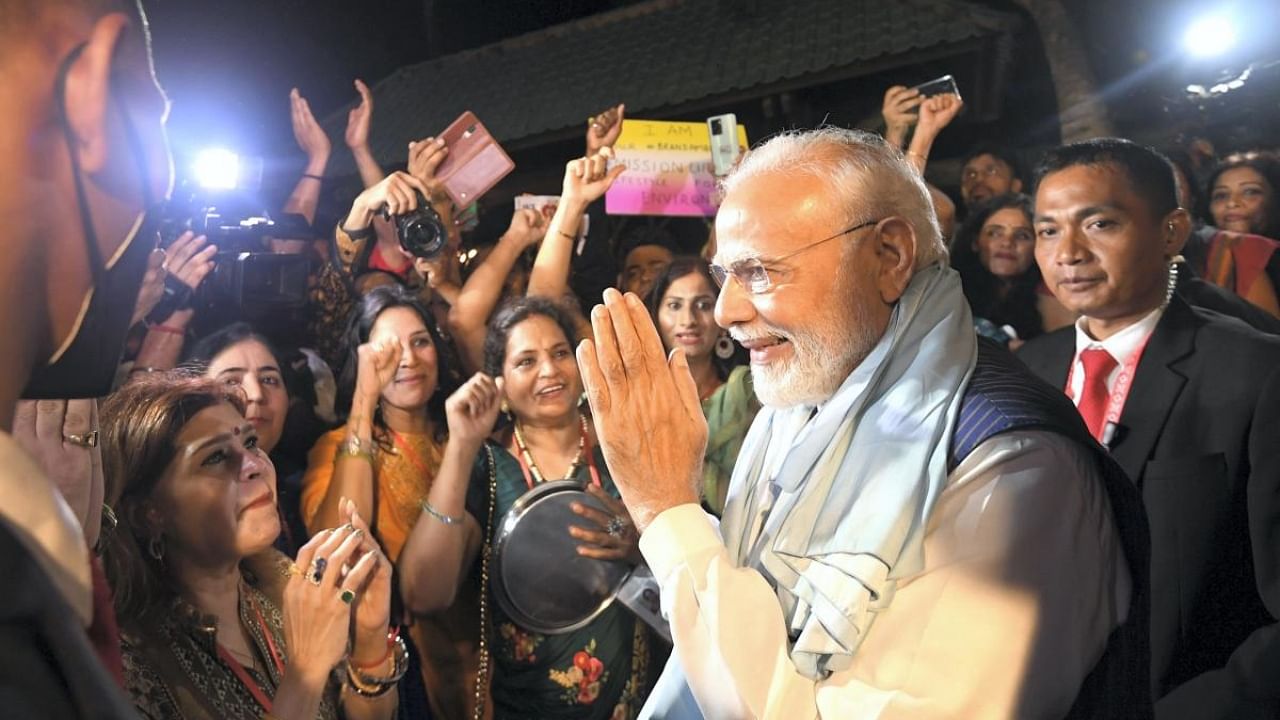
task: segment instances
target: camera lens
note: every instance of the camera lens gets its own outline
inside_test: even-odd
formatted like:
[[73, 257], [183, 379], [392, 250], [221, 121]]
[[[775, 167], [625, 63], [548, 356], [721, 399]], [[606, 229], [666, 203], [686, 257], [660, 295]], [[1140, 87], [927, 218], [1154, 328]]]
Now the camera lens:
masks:
[[403, 217], [398, 229], [400, 244], [408, 252], [417, 257], [429, 258], [435, 256], [443, 249], [447, 236], [438, 216], [432, 211], [424, 213], [421, 209]]
[[448, 238], [446, 229], [440, 217], [422, 194], [418, 191], [417, 195], [419, 204], [417, 209], [404, 214], [395, 216], [394, 220], [400, 245], [407, 252], [416, 257], [431, 258], [437, 255], [444, 249]]

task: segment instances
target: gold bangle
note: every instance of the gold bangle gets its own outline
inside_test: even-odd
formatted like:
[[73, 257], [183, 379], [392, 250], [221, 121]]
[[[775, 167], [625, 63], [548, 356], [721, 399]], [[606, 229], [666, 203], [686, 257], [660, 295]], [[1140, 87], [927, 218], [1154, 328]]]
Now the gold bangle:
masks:
[[370, 450], [364, 449], [358, 437], [352, 436], [339, 447], [339, 458], [350, 457], [354, 457], [363, 459], [371, 465], [373, 464], [373, 456]]
[[559, 229], [557, 229], [557, 232], [566, 238], [570, 240], [576, 240], [576, 236]]

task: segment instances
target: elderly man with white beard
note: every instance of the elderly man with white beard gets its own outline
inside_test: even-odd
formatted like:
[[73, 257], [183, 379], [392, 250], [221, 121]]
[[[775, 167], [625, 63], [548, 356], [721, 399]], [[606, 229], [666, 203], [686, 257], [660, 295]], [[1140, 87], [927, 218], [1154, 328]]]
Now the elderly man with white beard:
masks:
[[642, 718], [848, 718], [1147, 717], [1147, 530], [1137, 493], [1060, 396], [997, 347], [979, 344], [957, 275], [949, 267], [926, 186], [899, 154], [873, 134], [825, 128], [777, 136], [750, 152], [728, 179], [717, 223], [718, 322], [749, 350], [756, 393], [767, 407], [756, 417], [736, 464], [721, 526], [699, 509], [697, 486], [707, 430], [685, 356], [678, 348], [667, 357], [639, 298], [610, 290], [592, 313], [593, 337], [577, 351], [605, 457], [641, 536], [641, 550], [661, 586], [663, 611], [671, 624], [675, 650]]

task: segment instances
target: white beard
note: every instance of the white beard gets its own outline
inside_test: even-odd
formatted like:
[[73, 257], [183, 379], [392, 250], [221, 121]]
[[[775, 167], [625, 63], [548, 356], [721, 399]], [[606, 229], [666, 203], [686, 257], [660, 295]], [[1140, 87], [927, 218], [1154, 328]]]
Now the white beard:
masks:
[[789, 359], [764, 365], [752, 364], [751, 369], [755, 394], [764, 405], [774, 408], [783, 408], [801, 405], [816, 406], [831, 398], [855, 367], [869, 354], [879, 340], [865, 307], [852, 299], [842, 308], [835, 303], [825, 305], [809, 325], [815, 330], [785, 332], [765, 324], [742, 333], [745, 337], [779, 336], [786, 337], [792, 345], [792, 355]]

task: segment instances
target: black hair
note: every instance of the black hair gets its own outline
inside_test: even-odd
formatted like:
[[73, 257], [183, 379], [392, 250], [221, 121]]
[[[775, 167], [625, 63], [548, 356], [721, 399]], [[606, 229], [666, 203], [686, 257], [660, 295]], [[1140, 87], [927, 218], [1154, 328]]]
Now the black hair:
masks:
[[574, 316], [558, 303], [549, 298], [537, 296], [525, 296], [512, 299], [501, 306], [490, 320], [489, 328], [484, 341], [483, 353], [485, 373], [493, 377], [502, 376], [510, 333], [519, 324], [532, 317], [545, 317], [551, 319], [562, 331], [571, 347], [577, 346], [578, 334]]
[[1034, 173], [1036, 186], [1046, 175], [1075, 166], [1111, 166], [1123, 172], [1132, 184], [1134, 192], [1142, 198], [1157, 220], [1179, 208], [1172, 164], [1168, 159], [1153, 148], [1120, 138], [1098, 138], [1061, 146], [1047, 151], [1038, 164]]
[[998, 325], [1010, 325], [1016, 330], [1020, 339], [1027, 340], [1043, 333], [1043, 320], [1037, 307], [1037, 292], [1042, 279], [1035, 261], [1022, 275], [1015, 279], [1004, 295], [1000, 293], [1001, 281], [982, 264], [978, 252], [974, 249], [983, 228], [991, 216], [1004, 209], [1016, 209], [1022, 212], [1030, 224], [1034, 217], [1033, 202], [1027, 195], [1014, 193], [995, 197], [974, 207], [957, 232], [951, 248], [951, 263], [961, 277], [964, 294], [969, 301], [975, 317], [985, 318]]
[[[697, 256], [683, 255], [676, 256], [668, 267], [656, 280], [653, 287], [646, 300], [646, 304], [655, 325], [660, 327], [658, 317], [662, 300], [671, 285], [678, 279], [695, 274], [702, 275], [715, 293], [719, 287], [711, 273], [709, 264], [704, 258]], [[728, 361], [723, 360], [713, 353], [712, 363], [721, 379], [727, 378], [732, 366], [733, 357]]]
[[627, 256], [635, 249], [644, 246], [651, 245], [661, 247], [674, 254], [678, 252], [679, 244], [674, 235], [663, 227], [651, 224], [643, 224], [632, 228], [619, 238], [616, 249], [616, 262], [619, 273], [624, 271]]
[[1252, 152], [1227, 157], [1215, 167], [1209, 176], [1202, 198], [1203, 217], [1208, 221], [1212, 219], [1212, 215], [1209, 211], [1214, 186], [1221, 175], [1229, 170], [1240, 168], [1249, 168], [1261, 175], [1270, 188], [1270, 197], [1267, 202], [1267, 215], [1264, 219], [1265, 225], [1254, 233], [1273, 239], [1280, 240], [1280, 158], [1272, 154], [1260, 152]]
[[1021, 180], [1026, 183], [1025, 167], [1017, 153], [1005, 147], [984, 143], [971, 148], [964, 156], [960, 165], [961, 169], [973, 159], [983, 155], [990, 155], [994, 158], [1004, 163], [1010, 167], [1012, 178]]
[[202, 372], [206, 371], [213, 359], [232, 346], [244, 341], [255, 341], [267, 348], [280, 366], [286, 358], [267, 337], [258, 332], [247, 322], [236, 322], [219, 329], [200, 339], [184, 353], [183, 364], [188, 365]]
[[[447, 430], [444, 402], [454, 389], [453, 377], [446, 359], [450, 354], [432, 315], [419, 298], [406, 288], [395, 285], [373, 288], [362, 297], [353, 310], [344, 333], [346, 356], [338, 381], [338, 392], [335, 404], [338, 414], [344, 417], [350, 412], [357, 379], [359, 346], [369, 341], [371, 330], [377, 319], [386, 311], [397, 308], [407, 308], [419, 316], [427, 330], [436, 351], [437, 363], [436, 390], [427, 402], [427, 413], [434, 422], [437, 434], [441, 440]], [[379, 434], [385, 433], [386, 428], [380, 409], [374, 413], [373, 424]]]

